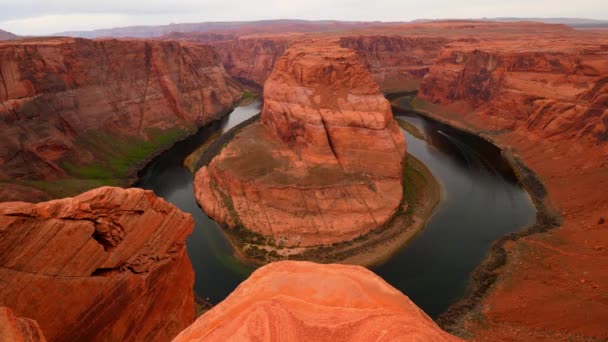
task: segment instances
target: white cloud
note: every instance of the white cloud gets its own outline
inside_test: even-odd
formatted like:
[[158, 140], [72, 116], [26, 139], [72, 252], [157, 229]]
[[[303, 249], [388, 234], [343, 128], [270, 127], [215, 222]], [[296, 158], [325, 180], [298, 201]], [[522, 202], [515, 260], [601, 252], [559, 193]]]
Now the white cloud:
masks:
[[421, 0], [259, 0], [255, 1], [233, 0], [100, 0], [96, 1], [72, 0], [0, 0], [0, 28], [19, 34], [49, 34], [62, 31], [91, 29], [138, 25], [159, 25], [174, 22], [231, 21], [269, 19], [315, 19], [405, 21], [422, 18], [469, 18], [492, 17], [582, 17], [608, 20], [608, 0], [579, 0], [575, 2], [558, 4], [553, 0]]

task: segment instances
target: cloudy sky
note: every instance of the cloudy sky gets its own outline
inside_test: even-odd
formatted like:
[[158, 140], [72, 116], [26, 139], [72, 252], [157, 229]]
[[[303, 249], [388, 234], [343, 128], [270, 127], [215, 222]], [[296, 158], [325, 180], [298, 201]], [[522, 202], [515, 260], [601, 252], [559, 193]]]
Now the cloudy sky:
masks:
[[573, 17], [599, 19], [608, 19], [608, 0], [580, 0], [564, 2], [553, 0], [424, 0], [413, 1], [401, 0], [215, 0], [0, 0], [0, 29], [23, 35], [48, 34], [70, 30], [84, 30], [136, 25], [157, 25], [173, 23], [212, 21], [231, 21], [273, 19], [322, 19], [380, 21], [406, 21], [423, 18], [470, 18], [493, 17]]

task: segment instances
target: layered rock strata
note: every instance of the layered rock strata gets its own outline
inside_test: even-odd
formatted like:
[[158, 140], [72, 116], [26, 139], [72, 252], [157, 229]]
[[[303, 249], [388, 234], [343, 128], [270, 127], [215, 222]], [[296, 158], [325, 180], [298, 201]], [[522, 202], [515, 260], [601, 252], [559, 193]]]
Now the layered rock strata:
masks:
[[389, 103], [382, 95], [370, 74], [361, 64], [355, 52], [332, 43], [311, 42], [293, 46], [279, 60], [264, 89], [264, 105], [260, 122], [246, 127], [205, 167], [198, 171], [195, 181], [196, 198], [207, 214], [224, 225], [237, 231], [243, 228], [262, 237], [261, 243], [289, 247], [313, 247], [351, 240], [380, 227], [388, 221], [400, 206], [403, 190], [401, 185], [406, 146], [403, 135], [393, 119]]
[[23, 186], [42, 180], [69, 179], [124, 179], [132, 168], [175, 141], [186, 136], [231, 108], [242, 92], [239, 87], [225, 71], [212, 48], [199, 44], [136, 40], [93, 40], [64, 38], [22, 40], [0, 43], [0, 128], [3, 133], [0, 139], [0, 182], [18, 182]]
[[[605, 340], [608, 336], [605, 320], [608, 315], [606, 289], [608, 285], [608, 236], [604, 217], [608, 217], [608, 203], [605, 190], [608, 182], [608, 35], [578, 33], [578, 36], [552, 38], [538, 37], [516, 40], [449, 44], [442, 52], [439, 59], [424, 79], [419, 96], [429, 102], [415, 101], [417, 107], [440, 119], [484, 135], [519, 158], [544, 181], [545, 188], [531, 181], [529, 188], [541, 209], [537, 224], [529, 231], [514, 235], [500, 246], [506, 256], [506, 265], [492, 272], [498, 275], [497, 281], [477, 307], [481, 314], [473, 313], [467, 316], [462, 327], [479, 341], [514, 340]], [[519, 170], [524, 180], [534, 179], [524, 167]], [[556, 227], [543, 234], [530, 234]]]
[[45, 342], [46, 340], [38, 324], [33, 320], [21, 317], [16, 317], [13, 311], [6, 307], [0, 307], [0, 341], [13, 342]]
[[403, 294], [363, 267], [340, 265], [324, 265], [305, 262], [284, 261], [270, 264], [256, 271], [225, 300], [201, 317], [173, 341], [179, 342], [192, 341], [262, 340], [299, 341], [305, 340], [324, 341], [459, 341], [459, 339], [444, 332], [421, 310]]
[[442, 37], [407, 37], [395, 35], [360, 35], [356, 36], [349, 36], [340, 38], [340, 46], [357, 51], [363, 63], [371, 72], [375, 80], [384, 92], [405, 91], [413, 91], [417, 90], [423, 77], [427, 74], [430, 67], [435, 61], [441, 48], [452, 40], [450, 38]]
[[183, 242], [193, 229], [193, 219], [149, 191], [103, 187], [82, 194], [76, 197], [35, 204], [20, 202], [0, 203], [0, 306], [11, 308], [15, 314], [37, 321], [46, 338], [51, 341], [168, 340], [194, 321], [193, 271]]

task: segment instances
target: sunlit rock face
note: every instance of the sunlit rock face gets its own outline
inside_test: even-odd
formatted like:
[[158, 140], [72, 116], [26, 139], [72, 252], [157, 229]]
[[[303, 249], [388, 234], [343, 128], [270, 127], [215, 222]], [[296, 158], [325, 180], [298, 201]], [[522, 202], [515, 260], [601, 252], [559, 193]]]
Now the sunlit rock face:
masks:
[[336, 341], [459, 341], [459, 339], [441, 330], [429, 317], [404, 295], [367, 269], [358, 266], [326, 265], [304, 262], [285, 261], [272, 263], [257, 270], [225, 300], [198, 319], [176, 338], [174, 342], [199, 341]]
[[404, 137], [393, 118], [388, 101], [384, 98], [369, 72], [362, 64], [354, 51], [339, 47], [336, 43], [311, 41], [293, 46], [278, 61], [264, 88], [264, 104], [260, 122], [252, 124], [241, 131], [235, 137], [207, 167], [203, 167], [196, 175], [195, 186], [197, 200], [208, 215], [230, 228], [240, 227], [271, 239], [276, 245], [304, 248], [351, 240], [381, 226], [388, 221], [399, 207], [402, 196], [402, 176], [406, 147]]
[[87, 192], [75, 197], [34, 204], [19, 202], [0, 203], [0, 259], [0, 306], [10, 307], [16, 315], [36, 320], [48, 341], [168, 340], [194, 321], [193, 270], [186, 252], [184, 240], [192, 232], [193, 219], [150, 191], [104, 187]]

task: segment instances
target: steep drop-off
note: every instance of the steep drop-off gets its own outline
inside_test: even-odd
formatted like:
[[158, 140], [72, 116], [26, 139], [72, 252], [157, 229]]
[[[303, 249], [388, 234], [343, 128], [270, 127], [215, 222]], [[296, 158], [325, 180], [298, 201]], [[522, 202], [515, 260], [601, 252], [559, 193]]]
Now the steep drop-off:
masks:
[[[537, 37], [515, 40], [502, 40], [452, 43], [443, 50], [437, 62], [424, 79], [415, 107], [435, 117], [485, 136], [519, 158], [544, 181], [548, 195], [525, 167], [519, 173], [531, 186], [531, 191], [541, 209], [538, 223], [531, 231], [512, 235], [500, 245], [506, 256], [505, 265], [492, 273], [498, 275], [498, 280], [477, 306], [482, 315], [469, 314], [461, 327], [473, 334], [478, 341], [515, 340], [606, 340], [608, 332], [605, 322], [608, 315], [608, 273], [608, 234], [606, 234], [608, 171], [608, 36], [581, 33], [576, 36], [555, 38]], [[492, 254], [493, 263], [501, 265], [501, 251]], [[542, 234], [528, 234], [559, 227]]]
[[217, 52], [224, 66], [230, 75], [238, 79], [251, 81], [262, 87], [274, 67], [278, 58], [282, 56], [295, 39], [288, 36], [276, 37], [260, 37], [258, 38], [254, 37], [240, 38], [211, 44]]
[[[128, 41], [49, 38], [0, 43], [0, 128], [3, 133], [0, 139], [0, 181], [17, 183], [22, 186], [39, 185], [36, 181], [61, 179], [120, 180], [128, 176], [134, 166], [229, 109], [241, 95], [241, 90], [225, 71], [211, 47], [199, 44], [135, 40]], [[25, 196], [19, 199], [32, 199]]]
[[[205, 167], [198, 171], [195, 181], [195, 189], [197, 200], [207, 214], [250, 243], [304, 249], [308, 247], [321, 246], [354, 239], [382, 226], [388, 221], [399, 208], [402, 195], [402, 175], [406, 146], [403, 135], [393, 119], [389, 103], [382, 95], [370, 74], [361, 64], [355, 52], [327, 42], [309, 42], [292, 46], [279, 60], [264, 88], [264, 105], [260, 122], [246, 127]], [[243, 232], [254, 232], [257, 236], [249, 236]]]
[[103, 187], [82, 194], [76, 197], [35, 204], [20, 202], [5, 202], [0, 205], [0, 304], [12, 309], [16, 315], [36, 320], [49, 341], [167, 340], [173, 337], [194, 320], [193, 271], [183, 242], [193, 229], [193, 219], [149, 191]]
[[271, 341], [391, 341], [460, 341], [459, 339], [444, 332], [421, 310], [403, 294], [366, 269], [358, 266], [334, 265], [322, 265], [306, 262], [275, 262], [257, 270], [225, 300], [201, 317], [173, 341], [179, 342], [194, 341], [260, 340]]
[[363, 63], [370, 71], [376, 81], [384, 92], [399, 91], [410, 91], [418, 89], [420, 83], [437, 57], [441, 48], [452, 40], [448, 38], [420, 37], [405, 37], [396, 35], [388, 36], [349, 36], [340, 38], [340, 46], [357, 51]]

